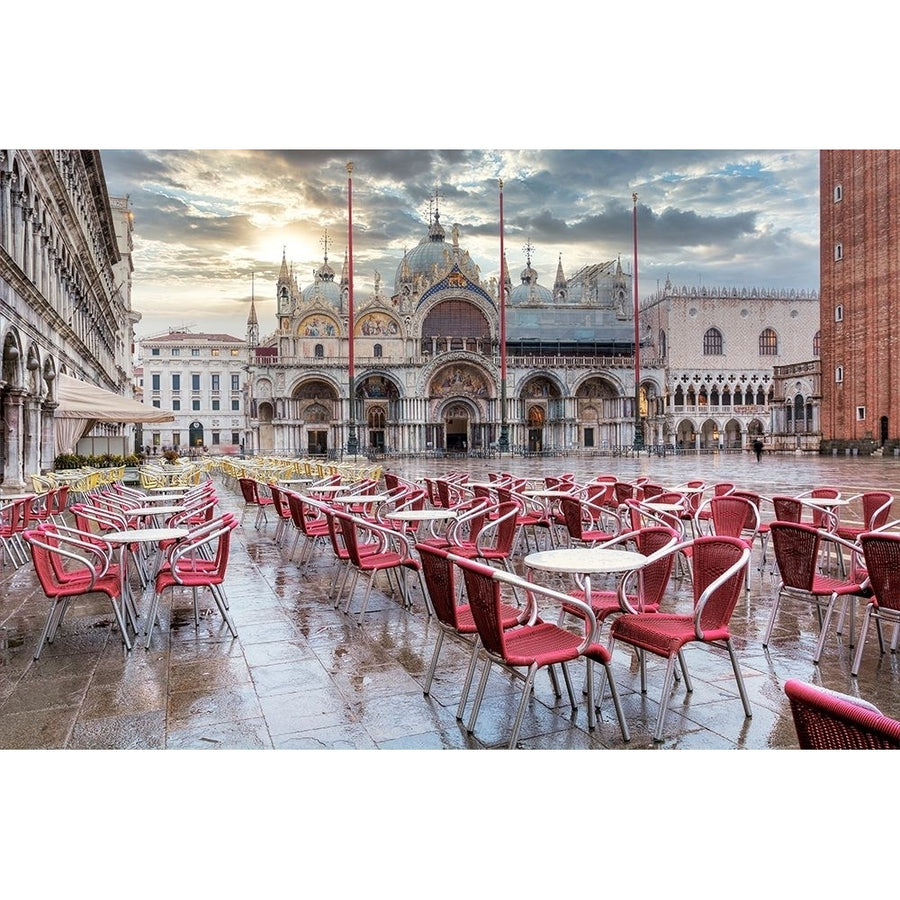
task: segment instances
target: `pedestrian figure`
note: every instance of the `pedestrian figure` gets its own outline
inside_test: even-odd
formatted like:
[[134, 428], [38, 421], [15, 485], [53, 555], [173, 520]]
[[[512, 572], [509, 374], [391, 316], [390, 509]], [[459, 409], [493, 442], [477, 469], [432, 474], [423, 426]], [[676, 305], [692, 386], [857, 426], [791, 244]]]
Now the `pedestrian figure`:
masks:
[[753, 448], [756, 456], [757, 462], [760, 462], [761, 460], [763, 448], [763, 443], [758, 437], [753, 443]]

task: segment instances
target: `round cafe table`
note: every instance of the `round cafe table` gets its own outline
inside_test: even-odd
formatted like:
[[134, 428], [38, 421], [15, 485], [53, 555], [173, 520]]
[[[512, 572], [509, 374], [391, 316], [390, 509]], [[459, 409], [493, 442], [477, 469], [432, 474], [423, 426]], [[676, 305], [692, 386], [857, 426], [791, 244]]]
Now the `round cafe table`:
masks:
[[385, 514], [386, 519], [403, 523], [418, 523], [419, 529], [425, 523], [429, 523], [430, 532], [432, 537], [439, 538], [440, 536], [435, 530], [437, 522], [455, 519], [457, 515], [456, 510], [443, 508], [429, 508], [425, 509], [407, 509], [391, 511]]
[[584, 592], [586, 602], [591, 603], [591, 575], [619, 574], [623, 576], [646, 565], [648, 557], [636, 551], [625, 550], [618, 548], [598, 548], [577, 547], [573, 548], [561, 548], [537, 552], [527, 555], [523, 561], [525, 566], [532, 571], [536, 570], [556, 574], [571, 574]]
[[[123, 621], [130, 621], [133, 630], [137, 633], [135, 604], [131, 594], [127, 570], [128, 551], [130, 543], [147, 544], [155, 548], [154, 564], [150, 571], [150, 584], [153, 580], [161, 557], [159, 544], [163, 541], [184, 539], [190, 533], [188, 528], [162, 528], [129, 529], [104, 533], [101, 538], [110, 543], [119, 545], [121, 599], [123, 611]], [[126, 646], [130, 646], [125, 634]], [[153, 623], [148, 623], [148, 632]]]

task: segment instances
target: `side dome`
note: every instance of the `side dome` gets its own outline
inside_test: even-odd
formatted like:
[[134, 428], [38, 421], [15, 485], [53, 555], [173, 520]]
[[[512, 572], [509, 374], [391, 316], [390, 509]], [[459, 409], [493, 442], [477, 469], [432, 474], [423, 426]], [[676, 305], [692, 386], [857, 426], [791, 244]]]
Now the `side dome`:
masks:
[[330, 303], [340, 307], [341, 295], [340, 285], [334, 282], [335, 275], [334, 271], [329, 265], [326, 257], [324, 262], [315, 273], [313, 283], [302, 291], [302, 301], [307, 302], [314, 301]]
[[509, 296], [509, 303], [522, 305], [531, 304], [553, 304], [553, 295], [551, 291], [537, 283], [538, 275], [529, 262], [521, 274], [521, 283], [511, 290]]

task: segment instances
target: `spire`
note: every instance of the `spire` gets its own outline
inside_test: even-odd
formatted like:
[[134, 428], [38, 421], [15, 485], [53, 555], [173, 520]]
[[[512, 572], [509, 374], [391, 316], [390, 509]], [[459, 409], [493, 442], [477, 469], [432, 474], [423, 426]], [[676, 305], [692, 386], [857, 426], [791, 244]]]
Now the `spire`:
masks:
[[259, 342], [259, 326], [257, 314], [255, 307], [255, 273], [251, 273], [251, 303], [247, 323], [247, 342], [249, 348], [254, 348], [258, 346]]
[[348, 252], [349, 251], [345, 250], [345, 255], [342, 270], [341, 276], [340, 283], [342, 287], [349, 285], [349, 275]]
[[567, 287], [567, 280], [564, 274], [561, 259], [561, 252], [559, 258], [557, 271], [554, 286], [554, 293], [560, 290], [565, 290]]
[[283, 254], [280, 272], [278, 278], [278, 284], [290, 284], [290, 271], [286, 259], [286, 247], [283, 247]]

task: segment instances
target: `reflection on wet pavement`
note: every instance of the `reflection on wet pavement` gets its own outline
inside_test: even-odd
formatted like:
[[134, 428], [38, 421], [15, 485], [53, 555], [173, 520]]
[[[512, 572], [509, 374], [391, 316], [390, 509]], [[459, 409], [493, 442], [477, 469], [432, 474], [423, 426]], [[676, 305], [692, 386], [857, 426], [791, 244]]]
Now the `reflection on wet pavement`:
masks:
[[[446, 641], [430, 695], [421, 693], [437, 632], [415, 587], [411, 612], [384, 592], [385, 581], [377, 582], [362, 626], [327, 601], [335, 573], [328, 548], [320, 549], [310, 567], [300, 571], [273, 542], [274, 522], [256, 531], [250, 515], [235, 533], [226, 588], [239, 637], [233, 640], [210, 600], [195, 631], [189, 593], [165, 598], [160, 611], [162, 625], [150, 648], [126, 653], [101, 600], [73, 604], [54, 643], [34, 663], [32, 656], [48, 607], [29, 567], [4, 567], [0, 579], [0, 748], [265, 748], [400, 749], [505, 747], [518, 700], [520, 684], [492, 674], [474, 735], [455, 716], [468, 660], [465, 645]], [[820, 666], [811, 663], [819, 631], [813, 609], [787, 603], [778, 618], [769, 649], [761, 646], [775, 584], [770, 573], [759, 578], [753, 557], [750, 592], [736, 610], [731, 625], [754, 716], [745, 720], [727, 657], [704, 649], [687, 649], [693, 694], [677, 683], [672, 693], [663, 744], [652, 742], [663, 663], [648, 661], [648, 694], [641, 694], [638, 667], [626, 649], [618, 648], [612, 665], [633, 739], [624, 745], [609, 699], [605, 699], [596, 731], [588, 731], [584, 704], [573, 714], [566, 698], [556, 698], [545, 672], [539, 676], [520, 731], [520, 747], [544, 749], [641, 748], [788, 748], [797, 746], [782, 684], [792, 677], [860, 696], [900, 719], [900, 675], [896, 653], [879, 654], [873, 629], [858, 678], [849, 676], [852, 657], [847, 634], [829, 633]], [[900, 496], [900, 462], [894, 459], [768, 456], [759, 463], [749, 454], [657, 458], [439, 459], [393, 460], [386, 467], [410, 477], [465, 469], [476, 479], [498, 469], [537, 478], [570, 470], [581, 480], [610, 471], [626, 481], [643, 474], [672, 487], [694, 477], [710, 483], [724, 479], [767, 495], [794, 494], [817, 485], [835, 485], [847, 496], [878, 487]], [[241, 513], [241, 499], [219, 482], [221, 506]], [[686, 599], [685, 582], [679, 582], [679, 603]], [[573, 668], [573, 682], [580, 684], [581, 673]]]

